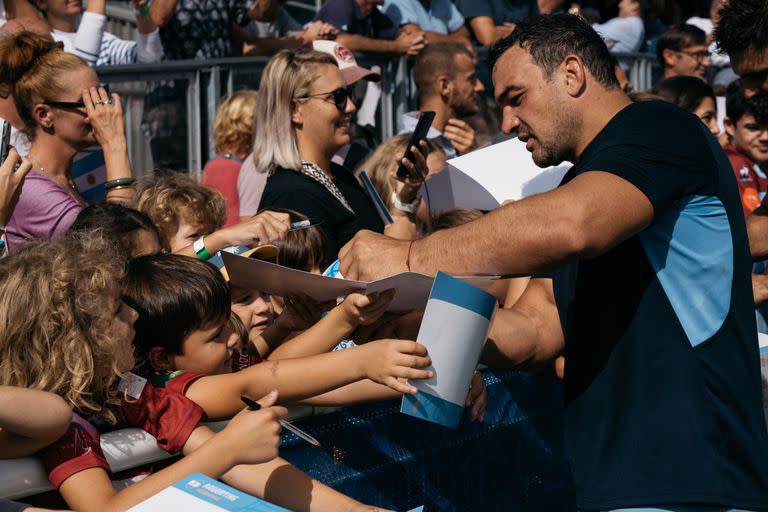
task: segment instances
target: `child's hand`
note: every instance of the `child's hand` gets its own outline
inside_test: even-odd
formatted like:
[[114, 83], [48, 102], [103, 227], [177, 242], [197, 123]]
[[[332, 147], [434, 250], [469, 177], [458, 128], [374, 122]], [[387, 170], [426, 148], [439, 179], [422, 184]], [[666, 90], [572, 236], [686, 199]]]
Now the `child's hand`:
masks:
[[465, 403], [465, 407], [471, 407], [470, 416], [470, 421], [474, 421], [483, 422], [487, 403], [487, 388], [483, 376], [479, 371], [475, 371], [473, 375], [472, 379]]
[[339, 307], [345, 318], [353, 328], [362, 325], [370, 325], [376, 322], [385, 312], [394, 297], [394, 290], [387, 290], [380, 293], [368, 295], [360, 293], [352, 293], [346, 297]]
[[427, 379], [432, 378], [434, 372], [427, 370], [419, 370], [430, 365], [432, 361], [428, 356], [426, 347], [414, 341], [398, 340], [379, 340], [351, 350], [360, 350], [363, 356], [363, 371], [366, 376], [375, 382], [388, 386], [398, 392], [406, 394], [416, 394], [416, 388], [398, 380], [398, 378], [409, 379]]
[[283, 407], [274, 406], [277, 400], [278, 392], [274, 390], [258, 401], [263, 408], [257, 411], [246, 408], [236, 415], [222, 432], [215, 437], [223, 436], [228, 448], [235, 458], [237, 464], [256, 464], [266, 462], [278, 456], [278, 449], [281, 442], [280, 433], [281, 427], [277, 419], [284, 418], [287, 414], [287, 410]]
[[225, 243], [225, 246], [256, 246], [282, 239], [291, 227], [289, 214], [269, 211], [262, 211], [248, 220], [223, 229], [219, 231]]
[[284, 307], [283, 311], [278, 317], [276, 322], [280, 328], [289, 331], [302, 331], [307, 329], [319, 321], [323, 312], [327, 311], [333, 307], [333, 302], [330, 303], [326, 302], [321, 303], [307, 297], [297, 297], [284, 297]]

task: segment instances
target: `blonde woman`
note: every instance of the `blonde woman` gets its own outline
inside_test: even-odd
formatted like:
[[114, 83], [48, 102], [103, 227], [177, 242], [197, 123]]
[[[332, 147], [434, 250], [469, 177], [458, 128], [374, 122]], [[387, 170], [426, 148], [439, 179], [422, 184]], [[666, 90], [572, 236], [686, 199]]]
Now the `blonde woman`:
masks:
[[18, 114], [24, 125], [24, 132], [32, 141], [27, 158], [32, 165], [14, 211], [6, 227], [8, 246], [11, 251], [28, 239], [49, 239], [61, 237], [86, 204], [74, 184], [71, 173], [73, 159], [78, 152], [97, 143], [101, 146], [105, 157], [107, 201], [123, 202], [132, 197], [132, 173], [127, 151], [123, 114], [119, 97], [100, 87], [97, 75], [81, 58], [63, 51], [60, 44], [28, 31], [0, 39], [0, 95], [13, 97]]
[[254, 90], [243, 90], [236, 92], [222, 102], [217, 110], [213, 128], [213, 139], [216, 157], [207, 163], [202, 174], [202, 184], [220, 192], [225, 199], [227, 210], [227, 216], [224, 228], [238, 223], [239, 218], [239, 199], [237, 185], [238, 176], [243, 159], [250, 153], [253, 140], [253, 123], [257, 94]]
[[[254, 152], [255, 168], [270, 174], [260, 204], [261, 208], [286, 208], [302, 213], [321, 226], [328, 240], [323, 265], [335, 260], [339, 249], [361, 229], [383, 232], [384, 226], [369, 198], [349, 170], [331, 162], [333, 155], [343, 146], [350, 142], [350, 127], [352, 116], [356, 109], [353, 99], [334, 58], [328, 54], [307, 50], [283, 50], [271, 59], [262, 76], [256, 110]], [[417, 165], [426, 166], [423, 155], [416, 150]]]

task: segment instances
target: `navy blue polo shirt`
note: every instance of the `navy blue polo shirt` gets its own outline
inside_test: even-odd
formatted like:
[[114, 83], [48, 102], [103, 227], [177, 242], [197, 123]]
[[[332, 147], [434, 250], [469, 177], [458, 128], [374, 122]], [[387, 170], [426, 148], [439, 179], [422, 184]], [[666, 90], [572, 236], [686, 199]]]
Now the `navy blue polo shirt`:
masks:
[[355, 0], [326, 0], [314, 19], [334, 25], [345, 33], [354, 34], [376, 39], [394, 40], [400, 31], [393, 21], [375, 7], [368, 16], [363, 16], [361, 11]]
[[768, 509], [768, 436], [762, 410], [759, 359], [750, 273], [751, 265], [746, 229], [737, 187], [728, 159], [706, 127], [694, 115], [662, 101], [632, 103], [614, 117], [585, 150], [578, 163], [564, 177], [563, 184], [588, 171], [603, 171], [619, 176], [638, 188], [654, 206], [653, 224], [599, 256], [566, 265], [554, 274], [553, 286], [566, 340], [566, 429], [580, 509], [597, 510], [639, 506], [696, 503], [748, 509]]

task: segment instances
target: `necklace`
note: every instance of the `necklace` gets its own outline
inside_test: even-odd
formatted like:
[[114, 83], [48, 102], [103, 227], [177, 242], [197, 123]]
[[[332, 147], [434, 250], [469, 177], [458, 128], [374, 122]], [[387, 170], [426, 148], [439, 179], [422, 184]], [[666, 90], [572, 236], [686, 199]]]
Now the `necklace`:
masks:
[[69, 194], [77, 203], [82, 205], [84, 204], [71, 177], [65, 176], [65, 180], [63, 183], [57, 176], [53, 176], [49, 174], [38, 160], [30, 155], [26, 156], [40, 171], [40, 173], [47, 176]]

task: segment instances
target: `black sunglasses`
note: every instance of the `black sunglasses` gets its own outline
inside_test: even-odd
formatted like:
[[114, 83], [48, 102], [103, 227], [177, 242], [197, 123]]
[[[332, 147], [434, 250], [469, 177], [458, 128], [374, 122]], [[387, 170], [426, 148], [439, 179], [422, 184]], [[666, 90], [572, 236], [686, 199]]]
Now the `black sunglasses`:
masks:
[[[41, 103], [58, 108], [85, 108], [85, 105], [83, 101], [71, 102], [64, 101], [46, 100]], [[103, 88], [106, 92], [108, 97], [110, 97], [109, 103], [111, 104], [112, 102], [109, 85], [104, 83], [99, 84], [99, 88]]]
[[329, 92], [307, 95], [296, 99], [307, 99], [317, 97], [325, 96], [329, 99], [331, 99], [338, 110], [343, 113], [346, 109], [347, 100], [349, 99], [354, 102], [354, 86], [348, 86], [346, 87], [342, 87]]

